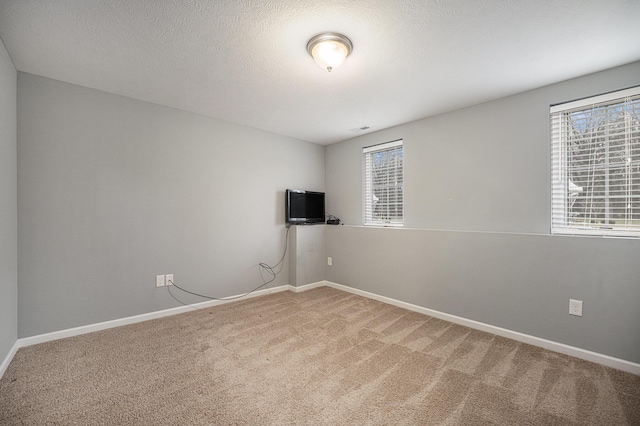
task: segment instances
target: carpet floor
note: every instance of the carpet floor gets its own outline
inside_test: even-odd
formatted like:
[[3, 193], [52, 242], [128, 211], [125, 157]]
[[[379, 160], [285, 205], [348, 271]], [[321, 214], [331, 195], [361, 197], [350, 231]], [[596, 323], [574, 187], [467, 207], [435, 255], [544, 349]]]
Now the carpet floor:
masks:
[[322, 287], [300, 293], [282, 292], [19, 349], [0, 383], [0, 425], [290, 425], [392, 425], [640, 425], [640, 377], [476, 330], [327, 287]]

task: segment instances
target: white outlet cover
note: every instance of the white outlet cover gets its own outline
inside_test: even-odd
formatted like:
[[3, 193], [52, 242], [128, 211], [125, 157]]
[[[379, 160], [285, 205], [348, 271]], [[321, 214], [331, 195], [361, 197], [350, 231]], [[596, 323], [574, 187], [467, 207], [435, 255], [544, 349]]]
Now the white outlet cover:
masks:
[[168, 274], [165, 276], [165, 280], [166, 286], [170, 286], [173, 285], [174, 275], [172, 274]]
[[163, 275], [157, 275], [156, 278], [156, 287], [161, 287], [165, 286], [165, 276]]
[[572, 315], [578, 316], [582, 316], [582, 307], [583, 303], [582, 301], [570, 299], [569, 313]]

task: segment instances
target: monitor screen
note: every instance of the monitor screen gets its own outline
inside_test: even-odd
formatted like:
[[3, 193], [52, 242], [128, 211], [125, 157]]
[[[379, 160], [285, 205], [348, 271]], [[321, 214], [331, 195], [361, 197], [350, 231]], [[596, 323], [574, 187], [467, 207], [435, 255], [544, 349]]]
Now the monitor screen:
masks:
[[325, 194], [320, 192], [286, 189], [286, 222], [293, 224], [325, 223]]

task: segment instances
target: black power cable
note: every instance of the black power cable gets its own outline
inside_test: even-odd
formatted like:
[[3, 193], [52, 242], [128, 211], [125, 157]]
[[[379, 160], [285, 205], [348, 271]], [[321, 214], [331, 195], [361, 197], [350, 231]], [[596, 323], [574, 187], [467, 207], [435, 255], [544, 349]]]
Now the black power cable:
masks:
[[[287, 226], [287, 230], [285, 238], [285, 245], [284, 252], [278, 263], [272, 266], [262, 262], [259, 263], [259, 269], [263, 284], [244, 294], [231, 297], [220, 298], [201, 294], [185, 289], [177, 285], [172, 280], [168, 281], [175, 287], [184, 292], [200, 297], [212, 300], [218, 300], [225, 301], [238, 299], [246, 296], [256, 291], [272, 282], [276, 279], [277, 274], [281, 272], [281, 268], [277, 271], [274, 269], [282, 265], [286, 255], [288, 247], [288, 239], [290, 228], [290, 226]], [[268, 281], [264, 282], [263, 270], [269, 273], [273, 277]]]

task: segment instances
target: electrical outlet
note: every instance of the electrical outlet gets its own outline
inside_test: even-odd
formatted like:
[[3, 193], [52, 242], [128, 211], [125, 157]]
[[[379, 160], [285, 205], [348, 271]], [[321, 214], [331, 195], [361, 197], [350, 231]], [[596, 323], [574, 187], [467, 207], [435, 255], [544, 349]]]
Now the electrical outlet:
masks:
[[572, 315], [578, 316], [582, 316], [583, 301], [582, 303], [582, 301], [570, 299], [569, 310], [569, 314]]
[[166, 286], [170, 286], [173, 285], [174, 275], [172, 274], [167, 274], [165, 277]]
[[163, 275], [157, 275], [156, 278], [156, 287], [161, 287], [165, 286], [165, 276]]
[[328, 257], [327, 260], [327, 264], [328, 266], [332, 266], [332, 257]]

